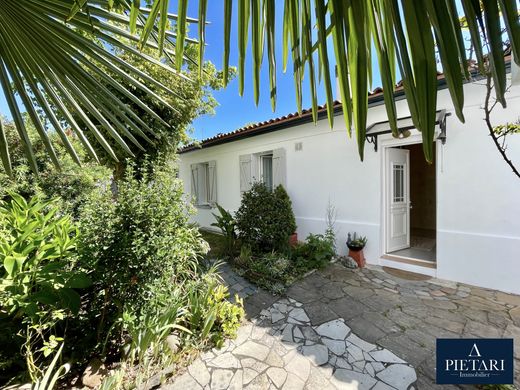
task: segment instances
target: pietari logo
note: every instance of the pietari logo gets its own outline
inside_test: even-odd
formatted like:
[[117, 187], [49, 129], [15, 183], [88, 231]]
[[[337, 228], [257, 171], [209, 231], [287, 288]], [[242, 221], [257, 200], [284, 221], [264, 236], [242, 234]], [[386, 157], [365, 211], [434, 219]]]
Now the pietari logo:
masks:
[[513, 384], [514, 377], [513, 356], [513, 339], [437, 339], [436, 374], [437, 384]]

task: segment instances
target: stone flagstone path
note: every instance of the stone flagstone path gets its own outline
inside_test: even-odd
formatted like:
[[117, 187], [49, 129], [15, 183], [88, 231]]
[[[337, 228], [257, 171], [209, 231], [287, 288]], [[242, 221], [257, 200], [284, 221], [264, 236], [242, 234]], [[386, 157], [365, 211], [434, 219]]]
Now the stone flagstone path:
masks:
[[239, 331], [237, 339], [228, 341], [222, 349], [209, 351], [197, 359], [184, 374], [178, 377], [173, 384], [163, 387], [170, 390], [205, 389], [217, 390], [222, 389], [346, 389], [358, 390], [413, 389], [417, 378], [414, 368], [390, 351], [359, 338], [340, 317], [313, 327], [302, 303], [292, 300], [283, 298], [261, 312], [259, 317], [243, 326]]

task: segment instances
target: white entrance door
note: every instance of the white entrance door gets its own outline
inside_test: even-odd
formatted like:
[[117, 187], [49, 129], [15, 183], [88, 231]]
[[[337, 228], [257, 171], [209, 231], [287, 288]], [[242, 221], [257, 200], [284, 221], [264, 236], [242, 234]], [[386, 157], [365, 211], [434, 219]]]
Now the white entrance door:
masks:
[[387, 253], [410, 247], [410, 210], [409, 187], [410, 178], [409, 171], [409, 150], [393, 148], [386, 148], [386, 249]]

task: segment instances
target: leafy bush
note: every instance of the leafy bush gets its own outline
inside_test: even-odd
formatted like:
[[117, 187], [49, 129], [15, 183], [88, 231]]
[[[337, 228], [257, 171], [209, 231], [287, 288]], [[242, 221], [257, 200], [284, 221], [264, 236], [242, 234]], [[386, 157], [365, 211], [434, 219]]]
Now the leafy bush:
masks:
[[241, 205], [235, 216], [240, 238], [245, 243], [253, 247], [262, 251], [270, 251], [274, 249], [282, 249], [287, 247], [289, 237], [296, 229], [295, 218], [292, 209], [292, 203], [287, 193], [283, 187], [279, 186], [271, 193], [263, 183], [254, 183], [250, 191], [243, 193]]
[[236, 231], [236, 222], [231, 213], [226, 210], [218, 204], [217, 205], [220, 215], [213, 214], [217, 222], [212, 223], [211, 226], [218, 227], [221, 231], [225, 238], [225, 255], [232, 256], [234, 252], [236, 239], [237, 238]]
[[325, 236], [320, 234], [310, 234], [304, 243], [297, 245], [293, 250], [292, 257], [295, 263], [296, 267], [306, 270], [317, 268], [322, 268], [335, 256], [334, 241], [333, 236], [329, 235]]
[[189, 327], [200, 342], [206, 343], [208, 340], [220, 347], [226, 337], [236, 337], [236, 333], [245, 314], [242, 300], [237, 296], [235, 296], [236, 305], [226, 300], [229, 296], [228, 289], [223, 284], [218, 283], [216, 279], [207, 279], [202, 281], [204, 287], [201, 285], [191, 291], [188, 298], [188, 319]]
[[117, 198], [113, 198], [112, 191], [108, 188], [100, 188], [92, 194], [81, 213], [81, 226], [82, 232], [80, 260], [83, 266], [93, 270], [94, 290], [91, 299], [91, 311], [99, 314], [98, 322], [99, 334], [106, 328], [107, 317], [117, 317], [127, 308], [132, 307], [138, 318], [141, 313], [141, 308], [146, 308], [148, 303], [157, 304], [157, 300], [163, 299], [167, 302], [175, 285], [197, 278], [199, 256], [207, 251], [207, 245], [202, 239], [196, 228], [190, 225], [188, 219], [191, 211], [183, 200], [182, 183], [175, 177], [175, 173], [169, 165], [135, 171], [130, 164], [124, 181], [119, 182]]
[[[28, 202], [19, 195], [11, 193], [11, 202], [0, 201], [0, 229], [3, 233], [0, 238], [0, 265], [2, 263], [0, 285], [0, 315], [3, 321], [13, 321], [20, 329], [24, 329], [24, 353], [32, 379], [40, 377], [43, 361], [40, 352], [46, 357], [52, 353], [62, 339], [55, 334], [63, 332], [55, 329], [58, 323], [68, 317], [79, 314], [80, 306], [80, 294], [75, 290], [90, 286], [90, 280], [85, 273], [78, 269], [76, 262], [76, 244], [78, 237], [78, 230], [69, 216], [57, 217], [59, 210], [52, 201], [42, 202], [35, 197]], [[2, 342], [2, 348], [7, 346]]]
[[82, 165], [78, 165], [68, 153], [63, 141], [56, 132], [48, 132], [49, 139], [53, 145], [62, 169], [58, 171], [50, 160], [45, 146], [31, 121], [27, 120], [25, 124], [34, 152], [35, 158], [39, 171], [39, 175], [35, 175], [31, 170], [24, 153], [24, 145], [20, 140], [14, 123], [7, 120], [4, 127], [7, 142], [10, 147], [10, 151], [13, 167], [13, 174], [11, 178], [3, 170], [0, 163], [0, 199], [9, 199], [9, 193], [18, 193], [26, 199], [38, 196], [44, 199], [53, 199], [59, 209], [59, 214], [70, 214], [73, 218], [77, 217], [78, 209], [90, 193], [102, 182], [110, 182], [110, 170], [96, 162], [84, 149], [79, 139], [68, 131], [66, 135], [67, 139], [75, 149]]

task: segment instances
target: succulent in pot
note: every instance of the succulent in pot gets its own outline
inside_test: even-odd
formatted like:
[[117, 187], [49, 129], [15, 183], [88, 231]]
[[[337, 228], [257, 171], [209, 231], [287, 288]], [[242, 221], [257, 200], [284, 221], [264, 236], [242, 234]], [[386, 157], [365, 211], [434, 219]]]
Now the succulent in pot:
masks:
[[354, 234], [348, 233], [347, 242], [347, 247], [349, 248], [349, 252], [348, 256], [354, 259], [360, 268], [365, 267], [366, 261], [364, 255], [363, 250], [367, 242], [367, 238], [364, 236], [360, 236], [358, 237], [356, 232], [352, 233]]

